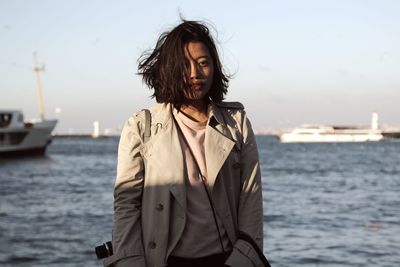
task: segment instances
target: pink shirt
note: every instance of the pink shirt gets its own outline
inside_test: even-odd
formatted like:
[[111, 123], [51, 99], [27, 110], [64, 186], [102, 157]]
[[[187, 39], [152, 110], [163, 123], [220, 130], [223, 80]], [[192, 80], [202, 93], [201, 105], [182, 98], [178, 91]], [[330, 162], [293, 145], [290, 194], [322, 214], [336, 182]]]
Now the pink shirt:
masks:
[[[180, 241], [172, 252], [172, 255], [187, 258], [195, 258], [207, 256], [214, 254], [221, 253], [222, 251], [218, 234], [211, 208], [198, 168], [195, 162], [196, 159], [204, 178], [207, 178], [207, 169], [206, 165], [204, 144], [207, 122], [197, 122], [191, 119], [182, 113], [174, 109], [174, 115], [194, 155], [195, 160], [192, 155], [181, 135], [179, 133], [180, 142], [185, 160], [187, 199], [187, 219], [184, 231]], [[226, 231], [217, 215], [217, 219], [223, 242], [225, 251], [231, 250], [229, 240], [226, 234]]]

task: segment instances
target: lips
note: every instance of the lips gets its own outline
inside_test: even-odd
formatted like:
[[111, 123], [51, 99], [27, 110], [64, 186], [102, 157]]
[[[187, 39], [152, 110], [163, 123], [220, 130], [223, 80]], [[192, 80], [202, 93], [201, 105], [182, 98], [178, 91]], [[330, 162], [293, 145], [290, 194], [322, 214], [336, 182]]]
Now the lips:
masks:
[[205, 83], [206, 82], [194, 82], [191, 84], [191, 88], [195, 90], [200, 90], [204, 87]]

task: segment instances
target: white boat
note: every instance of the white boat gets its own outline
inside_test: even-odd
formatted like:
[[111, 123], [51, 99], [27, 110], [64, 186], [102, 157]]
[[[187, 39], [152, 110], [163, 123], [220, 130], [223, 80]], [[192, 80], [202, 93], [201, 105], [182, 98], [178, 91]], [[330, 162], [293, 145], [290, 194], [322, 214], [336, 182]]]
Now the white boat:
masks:
[[21, 111], [15, 110], [0, 110], [0, 155], [18, 155], [37, 154], [41, 154], [45, 152], [46, 148], [50, 143], [52, 139], [52, 135], [51, 134], [57, 123], [57, 120], [40, 120], [24, 121], [23, 114]]
[[40, 77], [39, 72], [43, 70], [43, 68], [39, 68], [37, 62], [35, 53], [34, 55], [34, 62], [35, 66], [34, 68], [36, 79], [36, 90], [39, 101], [40, 119], [25, 121], [22, 112], [19, 110], [0, 110], [0, 156], [19, 155], [38, 154], [38, 153], [42, 154], [45, 152], [46, 148], [51, 142], [52, 138], [52, 134], [51, 134], [57, 123], [57, 120], [53, 119], [45, 119], [44, 112], [44, 108]]
[[345, 127], [335, 126], [313, 125], [305, 125], [290, 132], [278, 135], [279, 140], [283, 143], [324, 142], [364, 142], [381, 141], [384, 137], [378, 125], [378, 117], [377, 113], [372, 113], [371, 127]]

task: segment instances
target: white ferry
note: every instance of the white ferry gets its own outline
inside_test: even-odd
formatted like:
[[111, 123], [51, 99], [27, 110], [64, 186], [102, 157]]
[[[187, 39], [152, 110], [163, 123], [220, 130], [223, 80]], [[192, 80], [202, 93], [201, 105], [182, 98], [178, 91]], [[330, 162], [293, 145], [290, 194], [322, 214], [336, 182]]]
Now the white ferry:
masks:
[[16, 155], [39, 154], [44, 153], [46, 148], [50, 143], [52, 139], [52, 135], [51, 134], [57, 123], [57, 120], [33, 120], [25, 122], [21, 111], [15, 110], [0, 110], [0, 156], [9, 155]]
[[316, 142], [358, 142], [381, 141], [384, 137], [378, 125], [378, 114], [373, 112], [370, 127], [345, 127], [335, 126], [313, 125], [305, 125], [300, 128], [296, 128], [291, 132], [278, 135], [279, 140], [284, 143], [289, 143]]
[[34, 68], [36, 83], [36, 90], [39, 103], [40, 119], [28, 121], [24, 121], [23, 113], [18, 110], [0, 110], [0, 156], [37, 154], [45, 152], [46, 148], [50, 143], [52, 139], [52, 134], [51, 134], [57, 123], [57, 120], [53, 119], [45, 119], [44, 112], [44, 103], [42, 93], [40, 76], [40, 72], [44, 68], [39, 68], [37, 62], [36, 55], [34, 52]]

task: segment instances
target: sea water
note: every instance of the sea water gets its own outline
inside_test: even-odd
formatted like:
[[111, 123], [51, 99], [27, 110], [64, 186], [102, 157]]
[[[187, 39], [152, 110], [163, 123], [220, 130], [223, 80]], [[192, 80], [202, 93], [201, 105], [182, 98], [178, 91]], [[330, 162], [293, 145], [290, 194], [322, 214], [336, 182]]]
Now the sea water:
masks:
[[[264, 209], [264, 251], [273, 267], [284, 266], [349, 266], [400, 266], [400, 142], [394, 140], [374, 143], [328, 144], [281, 144], [271, 136], [257, 136], [262, 174]], [[44, 157], [12, 159], [0, 159], [0, 266], [101, 266], [94, 253], [94, 247], [110, 240], [113, 216], [113, 187], [115, 176], [118, 138], [55, 138]]]

